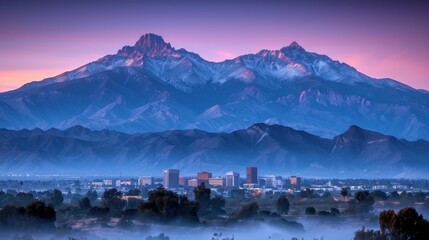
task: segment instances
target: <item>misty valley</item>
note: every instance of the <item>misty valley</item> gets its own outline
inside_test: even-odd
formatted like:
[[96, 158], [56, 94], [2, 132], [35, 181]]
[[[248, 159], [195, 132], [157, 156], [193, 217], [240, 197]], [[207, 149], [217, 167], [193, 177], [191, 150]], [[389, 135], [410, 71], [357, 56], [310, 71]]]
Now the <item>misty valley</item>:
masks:
[[62, 178], [40, 177], [36, 180], [10, 176], [8, 180], [0, 180], [0, 238], [17, 240], [44, 239], [145, 239], [149, 240], [186, 239], [230, 240], [235, 239], [323, 239], [328, 240], [353, 239], [357, 240], [374, 239], [425, 239], [421, 236], [428, 236], [429, 222], [425, 219], [429, 214], [429, 180], [379, 179], [374, 180], [362, 179], [303, 179], [294, 176], [285, 179], [283, 187], [269, 185], [260, 179], [259, 184], [266, 187], [252, 185], [241, 179], [242, 187], [220, 186], [215, 187], [203, 181], [195, 187], [178, 185], [170, 190], [164, 188], [165, 178], [153, 178], [151, 184], [145, 183], [146, 177], [114, 179], [108, 177], [100, 178]]

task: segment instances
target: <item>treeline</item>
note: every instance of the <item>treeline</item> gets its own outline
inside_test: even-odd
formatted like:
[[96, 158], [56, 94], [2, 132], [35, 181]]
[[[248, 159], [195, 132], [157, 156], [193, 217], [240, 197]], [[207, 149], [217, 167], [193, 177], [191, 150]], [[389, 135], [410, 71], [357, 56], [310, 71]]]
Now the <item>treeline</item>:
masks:
[[0, 228], [7, 230], [24, 230], [32, 228], [33, 229], [40, 229], [47, 230], [55, 229], [56, 212], [55, 209], [51, 206], [46, 205], [43, 201], [35, 201], [24, 207], [17, 207], [10, 205], [4, 206], [0, 211]]
[[13, 190], [9, 190], [5, 192], [0, 190], [0, 208], [5, 206], [12, 205], [16, 207], [24, 207], [37, 200], [45, 202], [54, 206], [59, 206], [63, 203], [64, 199], [63, 193], [59, 189], [55, 189], [51, 191], [36, 192], [34, 191], [26, 193], [24, 192], [17, 192]]
[[12, 230], [27, 228], [43, 225], [50, 229], [55, 229], [55, 221], [58, 215], [65, 214], [70, 218], [78, 215], [77, 219], [86, 216], [95, 217], [101, 221], [109, 221], [110, 217], [120, 217], [119, 227], [128, 227], [132, 225], [133, 220], [149, 223], [186, 225], [213, 224], [237, 224], [250, 221], [263, 221], [297, 230], [303, 230], [302, 224], [285, 220], [281, 215], [289, 212], [290, 203], [285, 195], [280, 195], [274, 202], [276, 211], [272, 212], [260, 209], [258, 203], [251, 201], [228, 213], [224, 210], [226, 202], [222, 196], [212, 194], [211, 189], [202, 184], [192, 190], [194, 199], [190, 199], [185, 195], [180, 195], [175, 192], [160, 187], [148, 192], [148, 200], [142, 200], [140, 190], [132, 189], [124, 193], [114, 188], [105, 190], [100, 201], [96, 192], [92, 190], [89, 191], [74, 204], [63, 204], [63, 194], [58, 190], [48, 191], [37, 196], [42, 198], [35, 198], [32, 193], [0, 193], [0, 199], [2, 206], [0, 213], [0, 228]]
[[392, 210], [385, 210], [379, 213], [379, 222], [380, 230], [366, 230], [363, 228], [355, 233], [354, 240], [427, 240], [429, 237], [429, 222], [420, 214], [413, 208], [403, 208], [397, 213]]

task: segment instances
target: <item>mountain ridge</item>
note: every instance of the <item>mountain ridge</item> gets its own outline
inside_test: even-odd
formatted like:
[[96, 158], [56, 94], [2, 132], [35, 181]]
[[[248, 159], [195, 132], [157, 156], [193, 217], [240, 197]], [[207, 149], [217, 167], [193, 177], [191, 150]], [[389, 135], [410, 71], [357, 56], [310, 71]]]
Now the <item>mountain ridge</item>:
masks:
[[385, 79], [376, 80], [361, 73], [349, 65], [335, 61], [324, 55], [308, 52], [296, 42], [277, 50], [265, 50], [217, 63], [206, 61], [197, 54], [181, 49], [177, 50], [157, 35], [148, 34], [142, 36], [134, 46], [125, 46], [115, 54], [106, 56], [76, 69], [42, 81], [30, 83], [14, 91], [0, 94], [0, 127], [15, 129], [38, 127], [42, 129], [57, 128], [64, 129], [76, 125], [82, 125], [96, 130], [105, 128], [130, 133], [196, 128], [214, 132], [225, 131], [229, 132], [247, 127], [257, 122], [274, 123], [286, 125], [325, 137], [333, 137], [344, 131], [351, 125], [358, 125], [368, 129], [411, 140], [420, 139], [429, 139], [429, 92], [414, 89], [393, 80]]
[[216, 133], [205, 132], [197, 129], [128, 134], [106, 129], [95, 131], [77, 125], [65, 130], [54, 129], [44, 130], [38, 129], [17, 131], [0, 128], [0, 168], [4, 174], [22, 173], [35, 174], [46, 174], [113, 175], [119, 170], [131, 175], [160, 173], [165, 168], [179, 168], [184, 175], [193, 175], [202, 169], [223, 175], [228, 170], [242, 171], [248, 165], [257, 166], [261, 174], [275, 174], [284, 175], [297, 174], [308, 177], [373, 177], [377, 175], [381, 177], [401, 177], [418, 178], [425, 177], [429, 166], [425, 158], [429, 153], [429, 142], [422, 140], [412, 142], [373, 132], [354, 126], [342, 134], [331, 139], [327, 139], [285, 126], [257, 123], [247, 128], [228, 133], [224, 132]]

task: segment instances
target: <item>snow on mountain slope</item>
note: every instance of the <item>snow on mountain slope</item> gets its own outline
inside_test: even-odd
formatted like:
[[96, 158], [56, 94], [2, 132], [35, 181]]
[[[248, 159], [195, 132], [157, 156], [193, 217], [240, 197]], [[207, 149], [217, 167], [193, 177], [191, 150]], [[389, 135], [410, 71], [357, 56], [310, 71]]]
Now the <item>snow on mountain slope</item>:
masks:
[[206, 61], [197, 54], [181, 49], [175, 49], [161, 37], [154, 34], [145, 34], [132, 46], [125, 46], [115, 54], [106, 56], [72, 71], [67, 72], [55, 77], [27, 84], [16, 90], [0, 94], [0, 127], [15, 129], [39, 127], [43, 129], [54, 127], [62, 129], [77, 125], [98, 129], [108, 128], [128, 132], [141, 132], [196, 128], [211, 131], [231, 131], [247, 127], [256, 122], [279, 123], [326, 137], [331, 137], [342, 132], [351, 125], [358, 125], [368, 129], [407, 139], [429, 139], [429, 92], [415, 89], [390, 79], [373, 79], [357, 71], [349, 65], [335, 61], [324, 55], [308, 52], [296, 42], [277, 50], [265, 50], [217, 63]]
[[217, 63], [206, 61], [196, 54], [182, 49], [176, 50], [160, 36], [153, 34], [145, 34], [138, 40], [134, 46], [125, 46], [113, 55], [108, 55], [95, 61], [71, 71], [62, 74], [39, 82], [33, 82], [24, 86], [24, 88], [49, 84], [87, 77], [96, 73], [121, 67], [138, 67], [146, 69], [167, 83], [183, 91], [190, 91], [194, 85], [204, 84], [208, 82], [223, 83], [232, 79], [237, 79], [245, 81], [252, 81], [258, 75], [266, 79], [285, 80], [292, 80], [306, 76], [316, 76], [325, 80], [351, 84], [358, 82], [363, 82], [378, 87], [389, 86], [397, 88], [410, 88], [405, 85], [389, 79], [377, 80], [364, 75], [346, 64], [335, 61], [324, 55], [308, 52], [296, 42], [279, 50], [263, 50], [255, 54], [250, 54]]

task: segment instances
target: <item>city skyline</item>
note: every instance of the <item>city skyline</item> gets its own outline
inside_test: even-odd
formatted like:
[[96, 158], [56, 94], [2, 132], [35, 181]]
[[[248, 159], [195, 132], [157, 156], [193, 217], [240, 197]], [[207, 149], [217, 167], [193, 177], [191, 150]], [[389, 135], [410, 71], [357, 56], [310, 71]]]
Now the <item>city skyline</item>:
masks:
[[0, 92], [14, 89], [30, 81], [35, 81], [54, 76], [81, 66], [106, 55], [116, 53], [122, 46], [134, 44], [133, 40], [145, 33], [153, 32], [161, 35], [176, 48], [183, 48], [199, 54], [208, 60], [217, 62], [265, 49], [279, 49], [295, 40], [309, 51], [322, 53], [356, 68], [363, 73], [376, 78], [390, 77], [416, 88], [429, 89], [427, 49], [426, 44], [429, 40], [427, 6], [423, 1], [415, 1], [413, 5], [399, 1], [392, 1], [387, 5], [371, 1], [360, 3], [340, 3], [333, 1], [315, 2], [310, 6], [303, 3], [272, 1], [268, 4], [253, 2], [234, 1], [234, 3], [220, 2], [202, 2], [190, 1], [178, 3], [168, 1], [154, 2], [129, 1], [126, 5], [113, 1], [106, 1], [102, 12], [94, 19], [92, 13], [99, 7], [96, 3], [79, 1], [65, 4], [52, 1], [45, 1], [36, 5], [15, 1], [2, 3], [0, 18], [0, 31], [7, 33], [0, 36], [0, 51], [3, 57], [0, 61]]

